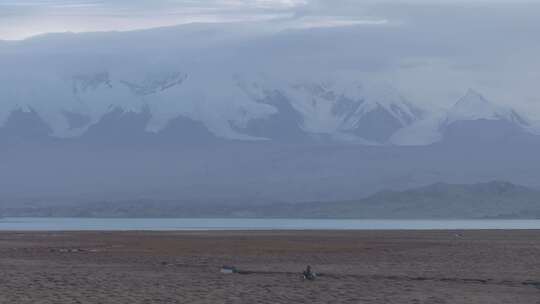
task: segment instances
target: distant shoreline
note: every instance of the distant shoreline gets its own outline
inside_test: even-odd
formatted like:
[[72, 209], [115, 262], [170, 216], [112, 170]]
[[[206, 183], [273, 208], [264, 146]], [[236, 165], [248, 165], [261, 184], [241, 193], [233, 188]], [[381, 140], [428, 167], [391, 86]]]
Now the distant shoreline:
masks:
[[39, 217], [10, 217], [0, 219], [0, 231], [371, 231], [400, 231], [405, 230], [428, 231], [481, 230], [540, 230], [540, 220], [442, 220], [430, 219], [426, 220], [344, 219], [271, 219], [261, 218], [257, 219], [229, 218], [98, 218], [65, 218], [57, 217], [53, 218]]

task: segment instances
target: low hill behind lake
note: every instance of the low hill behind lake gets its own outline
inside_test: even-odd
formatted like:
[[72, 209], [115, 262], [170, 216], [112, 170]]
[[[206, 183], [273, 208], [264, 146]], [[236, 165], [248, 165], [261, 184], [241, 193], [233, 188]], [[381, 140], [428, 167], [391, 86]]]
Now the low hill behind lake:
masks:
[[401, 191], [383, 191], [362, 199], [347, 201], [291, 203], [275, 202], [209, 202], [162, 200], [151, 200], [109, 201], [55, 204], [40, 202], [20, 203], [1, 206], [0, 213], [5, 216], [56, 217], [123, 217], [160, 218], [164, 217], [189, 218], [315, 218], [384, 219], [479, 219], [488, 218], [531, 219], [540, 218], [540, 191], [530, 188], [500, 181], [472, 184], [454, 184], [438, 183], [418, 188]]

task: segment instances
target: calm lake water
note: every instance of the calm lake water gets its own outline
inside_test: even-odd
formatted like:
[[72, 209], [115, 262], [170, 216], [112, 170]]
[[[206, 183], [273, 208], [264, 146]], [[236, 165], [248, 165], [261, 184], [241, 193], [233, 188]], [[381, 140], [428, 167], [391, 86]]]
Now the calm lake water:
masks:
[[152, 230], [158, 231], [209, 230], [450, 230], [483, 229], [540, 229], [540, 220], [358, 220], [326, 219], [111, 219], [89, 218], [0, 218], [0, 230], [5, 231], [58, 231], [69, 230], [101, 231]]

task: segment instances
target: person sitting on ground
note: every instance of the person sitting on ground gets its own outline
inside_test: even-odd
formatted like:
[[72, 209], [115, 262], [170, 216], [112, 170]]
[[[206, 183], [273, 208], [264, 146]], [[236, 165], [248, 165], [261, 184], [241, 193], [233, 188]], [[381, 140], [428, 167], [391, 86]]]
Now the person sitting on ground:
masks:
[[307, 269], [303, 271], [303, 275], [304, 279], [311, 280], [315, 280], [316, 276], [316, 274], [311, 270], [311, 266], [309, 265], [305, 268]]

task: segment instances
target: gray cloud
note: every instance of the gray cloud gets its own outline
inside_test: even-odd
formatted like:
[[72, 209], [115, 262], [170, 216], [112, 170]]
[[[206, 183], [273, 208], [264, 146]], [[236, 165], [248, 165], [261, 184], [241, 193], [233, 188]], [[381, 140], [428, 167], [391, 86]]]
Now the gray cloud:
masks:
[[[216, 62], [233, 62], [261, 70], [273, 70], [280, 74], [285, 69], [303, 70], [306, 75], [318, 72], [344, 72], [368, 79], [381, 79], [396, 86], [415, 100], [432, 105], [453, 103], [469, 86], [479, 90], [496, 102], [513, 105], [525, 112], [540, 113], [540, 98], [535, 90], [540, 74], [540, 62], [537, 58], [540, 48], [539, 1], [497, 1], [479, 0], [469, 1], [431, 0], [376, 1], [340, 0], [208, 0], [204, 1], [174, 0], [155, 1], [143, 0], [122, 0], [108, 1], [82, 0], [62, 1], [58, 0], [24, 1], [0, 0], [0, 39], [15, 39], [50, 31], [76, 31], [127, 30], [172, 25], [193, 22], [207, 22], [250, 21], [249, 26], [228, 28], [230, 32], [247, 30], [264, 33], [273, 32], [272, 40], [266, 38], [239, 44], [224, 50]], [[190, 45], [204, 44], [203, 38], [187, 37]], [[198, 51], [197, 55], [202, 58], [205, 51]]]
[[336, 26], [382, 22], [376, 18], [364, 18], [357, 16], [338, 14], [340, 6], [326, 12], [328, 4], [312, 0], [203, 0], [199, 1], [185, 0], [166, 0], [162, 1], [136, 0], [129, 1], [125, 0], [104, 1], [94, 0], [40, 0], [26, 1], [0, 0], [0, 39], [21, 39], [34, 35], [49, 32], [63, 32], [70, 31], [75, 32], [121, 30], [128, 30], [197, 22], [261, 21], [298, 19], [303, 23], [289, 23], [289, 27]]

